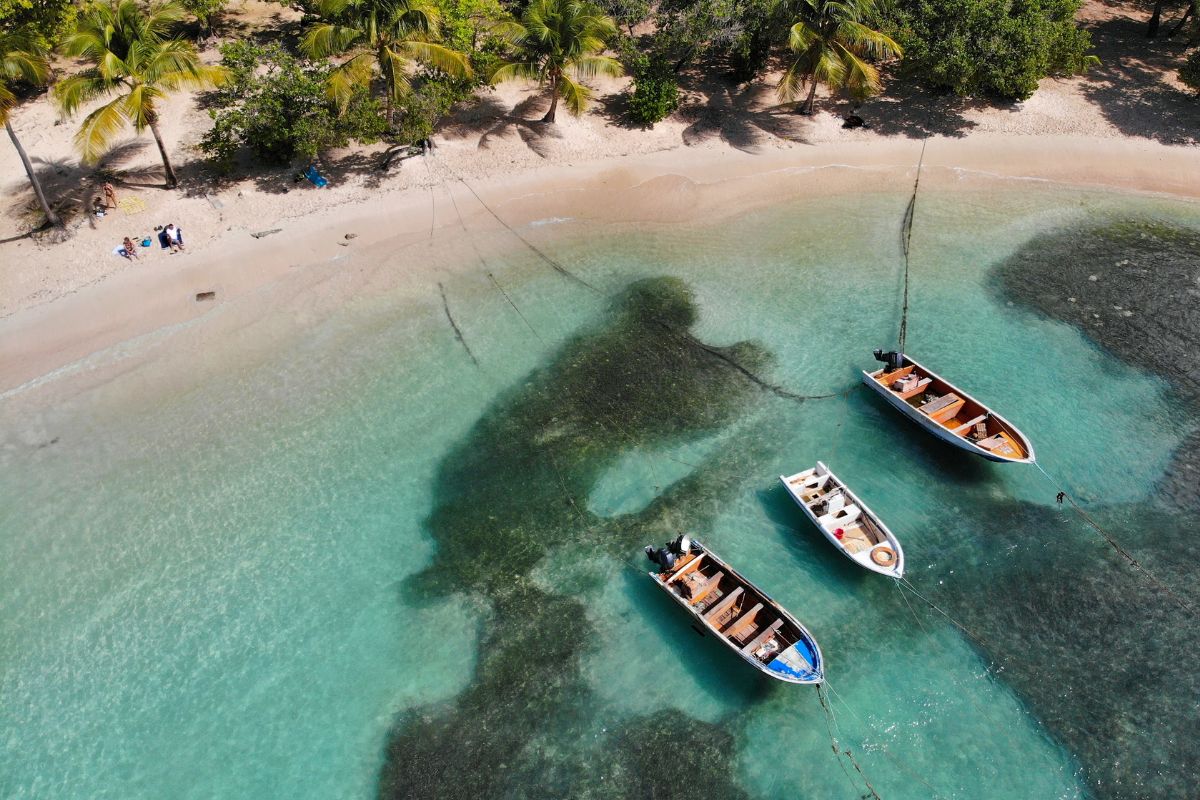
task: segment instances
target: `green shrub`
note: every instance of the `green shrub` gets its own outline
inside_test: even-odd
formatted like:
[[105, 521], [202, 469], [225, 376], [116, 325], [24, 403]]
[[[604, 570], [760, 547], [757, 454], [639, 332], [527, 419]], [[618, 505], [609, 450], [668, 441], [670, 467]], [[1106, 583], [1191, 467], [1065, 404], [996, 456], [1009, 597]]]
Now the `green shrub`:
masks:
[[1193, 50], [1189, 55], [1185, 63], [1180, 69], [1178, 73], [1180, 81], [1190, 88], [1200, 92], [1200, 50]]
[[202, 139], [200, 147], [221, 169], [229, 171], [237, 154], [244, 146], [260, 161], [274, 165], [286, 165], [298, 160], [310, 161], [326, 148], [346, 145], [353, 140], [365, 143], [377, 141], [386, 129], [380, 103], [368, 96], [365, 89], [358, 90], [342, 113], [327, 99], [325, 83], [330, 67], [310, 63], [288, 53], [278, 45], [263, 46], [240, 40], [222, 46], [222, 63], [229, 71], [229, 81], [210, 96], [214, 126]]
[[678, 85], [676, 77], [669, 64], [663, 58], [651, 58], [641, 53], [626, 53], [626, 59], [629, 63], [629, 70], [633, 77], [632, 90], [629, 100], [629, 112], [632, 119], [641, 125], [651, 125], [667, 117], [678, 107], [679, 101]]
[[1080, 74], [1098, 61], [1087, 53], [1091, 46], [1089, 34], [1078, 27], [1074, 19], [1081, 0], [1026, 0], [1016, 3], [1005, 0], [898, 0], [893, 9], [895, 37], [904, 49], [903, 71], [935, 88], [945, 89], [961, 95], [986, 95], [1015, 100], [1027, 99], [1036, 89], [1040, 79], [1049, 75]]

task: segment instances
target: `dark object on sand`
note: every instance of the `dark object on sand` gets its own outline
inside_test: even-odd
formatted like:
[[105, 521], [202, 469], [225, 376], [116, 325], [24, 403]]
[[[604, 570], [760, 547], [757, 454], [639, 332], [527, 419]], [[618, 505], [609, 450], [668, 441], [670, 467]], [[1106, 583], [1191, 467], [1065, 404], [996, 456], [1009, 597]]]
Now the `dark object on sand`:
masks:
[[253, 233], [250, 234], [253, 238], [260, 239], [266, 236], [276, 233], [281, 232], [282, 229], [272, 229]]
[[865, 120], [861, 117], [857, 115], [852, 114], [844, 117], [843, 128], [846, 129], [854, 129], [859, 128], [868, 129], [870, 126], [866, 124]]
[[207, 291], [203, 292], [198, 292], [195, 296], [196, 301], [208, 301], [215, 300], [216, 292], [214, 291]]

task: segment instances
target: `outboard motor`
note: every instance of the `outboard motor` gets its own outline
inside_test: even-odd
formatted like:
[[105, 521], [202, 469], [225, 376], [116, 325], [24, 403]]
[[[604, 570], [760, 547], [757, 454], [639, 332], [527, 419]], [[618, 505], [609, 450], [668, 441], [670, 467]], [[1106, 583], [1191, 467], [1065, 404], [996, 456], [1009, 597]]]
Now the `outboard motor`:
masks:
[[903, 354], [893, 351], [885, 351], [877, 349], [872, 352], [875, 360], [885, 363], [888, 367], [888, 371], [894, 371], [900, 369], [903, 365], [904, 358]]
[[682, 556], [688, 554], [691, 550], [691, 538], [685, 534], [680, 534], [677, 538], [670, 543], [669, 547], [677, 555]]
[[664, 572], [673, 569], [677, 559], [676, 554], [672, 552], [670, 547], [656, 548], [652, 546], [645, 546], [645, 553], [650, 561], [660, 566]]

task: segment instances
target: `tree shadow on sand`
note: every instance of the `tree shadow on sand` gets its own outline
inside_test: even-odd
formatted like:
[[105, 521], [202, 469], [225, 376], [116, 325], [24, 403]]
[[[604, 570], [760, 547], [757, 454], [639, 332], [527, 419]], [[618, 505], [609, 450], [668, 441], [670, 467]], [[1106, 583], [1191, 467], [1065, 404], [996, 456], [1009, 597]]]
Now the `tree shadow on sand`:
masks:
[[691, 123], [683, 132], [682, 139], [686, 146], [697, 146], [713, 139], [719, 139], [739, 150], [750, 153], [757, 152], [773, 138], [790, 142], [806, 143], [807, 118], [794, 112], [790, 106], [779, 104], [773, 87], [759, 83], [741, 87], [726, 77], [690, 79], [686, 86], [690, 99], [682, 105], [679, 114]]
[[1106, 119], [1124, 134], [1153, 140], [1166, 144], [1195, 144], [1200, 130], [1200, 105], [1194, 95], [1168, 82], [1180, 65], [1188, 47], [1183, 34], [1168, 40], [1165, 34], [1172, 20], [1166, 20], [1159, 38], [1148, 39], [1144, 37], [1146, 21], [1122, 14], [1090, 27], [1101, 65], [1090, 71], [1082, 89], [1084, 96], [1097, 105]]
[[477, 148], [487, 150], [499, 139], [509, 138], [514, 132], [532, 152], [543, 158], [548, 157], [550, 142], [563, 139], [561, 131], [554, 124], [541, 121], [540, 117], [548, 107], [548, 100], [540, 92], [527, 97], [509, 109], [494, 95], [488, 94], [452, 113], [440, 126], [440, 132], [454, 138], [469, 138], [478, 135]]

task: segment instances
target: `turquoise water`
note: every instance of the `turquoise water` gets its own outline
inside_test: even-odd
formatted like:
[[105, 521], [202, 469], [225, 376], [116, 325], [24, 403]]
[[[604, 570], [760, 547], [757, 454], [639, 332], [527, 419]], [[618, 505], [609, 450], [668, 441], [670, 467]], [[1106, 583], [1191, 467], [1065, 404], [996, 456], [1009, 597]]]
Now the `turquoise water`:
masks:
[[[29, 415], [4, 414], [0, 467], [0, 796], [27, 798], [488, 796], [631, 796], [683, 772], [707, 780], [711, 797], [862, 797], [866, 783], [889, 798], [1077, 798], [1093, 793], [1102, 765], [1079, 760], [1068, 680], [1057, 702], [1029, 686], [1083, 673], [1070, 644], [1024, 637], [1022, 653], [998, 646], [1029, 609], [1000, 587], [1038, 580], [1039, 541], [1066, 541], [1097, 571], [1121, 569], [1078, 519], [1054, 506], [1053, 490], [1035, 470], [985, 464], [945, 452], [862, 392], [802, 403], [764, 391], [679, 336], [683, 329], [800, 395], [848, 390], [876, 347], [893, 345], [899, 315], [898, 224], [907, 196], [877, 193], [784, 204], [713, 227], [556, 225], [525, 230], [598, 292], [566, 279], [528, 251], [480, 236], [489, 263], [354, 303], [198, 385], [157, 384], [149, 366]], [[1133, 213], [1200, 227], [1195, 207], [1166, 200], [1041, 188], [991, 188], [922, 195], [915, 224], [909, 350], [990, 401], [1031, 436], [1048, 471], [1077, 488], [1080, 501], [1113, 505], [1149, 502], [1175, 448], [1194, 425], [1167, 384], [1105, 354], [1077, 331], [997, 298], [988, 271], [1035, 235], [1106, 215]], [[812, 689], [767, 685], [690, 628], [643, 574], [640, 545], [665, 541], [677, 530], [690, 530], [772, 593], [815, 632], [829, 661], [828, 713]], [[914, 597], [840, 559], [780, 495], [776, 478], [821, 458], [848, 479], [905, 543], [910, 580], [981, 636], [973, 642]], [[474, 364], [446, 321], [437, 281], [475, 359]], [[1133, 547], [1145, 534], [1127, 521], [1118, 533]], [[1136, 699], [1110, 697], [1113, 720]], [[1103, 459], [1092, 446], [1095, 430], [1106, 430]], [[971, 611], [974, 594], [987, 594], [989, 609]]]

